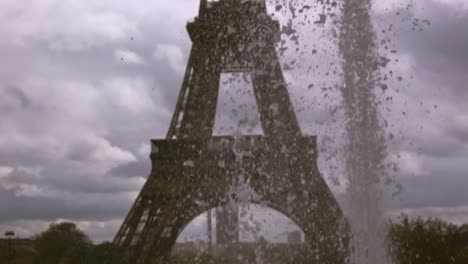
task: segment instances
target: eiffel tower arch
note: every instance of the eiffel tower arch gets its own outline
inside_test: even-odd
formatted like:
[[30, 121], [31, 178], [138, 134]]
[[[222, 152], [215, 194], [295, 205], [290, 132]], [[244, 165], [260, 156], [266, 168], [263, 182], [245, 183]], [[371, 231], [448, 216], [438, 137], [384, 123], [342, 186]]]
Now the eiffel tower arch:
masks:
[[[166, 263], [178, 236], [185, 226], [205, 211], [225, 205], [230, 201], [238, 199], [230, 190], [233, 184], [241, 181], [252, 189], [255, 194], [248, 198], [250, 203], [257, 203], [276, 209], [297, 223], [304, 233], [310, 256], [308, 263], [344, 263], [347, 245], [346, 236], [347, 225], [339, 206], [330, 190], [318, 171], [316, 137], [302, 135], [287, 89], [275, 48], [276, 39], [279, 33], [279, 24], [267, 14], [265, 0], [221, 0], [214, 2], [201, 0], [199, 14], [195, 20], [187, 24], [187, 29], [193, 44], [179, 97], [166, 139], [151, 141], [152, 171], [116, 236], [112, 242], [128, 252], [131, 263], [143, 264]], [[220, 77], [222, 72], [250, 72], [264, 135], [242, 136], [213, 136]]]

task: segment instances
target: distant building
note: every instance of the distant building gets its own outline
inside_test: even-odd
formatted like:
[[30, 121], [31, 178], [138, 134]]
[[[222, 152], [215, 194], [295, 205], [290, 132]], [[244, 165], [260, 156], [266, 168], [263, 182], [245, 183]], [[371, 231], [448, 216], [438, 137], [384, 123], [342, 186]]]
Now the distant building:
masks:
[[233, 244], [239, 243], [239, 207], [236, 205], [229, 206], [218, 207], [216, 210], [216, 244], [223, 246]]
[[288, 239], [288, 243], [293, 244], [302, 243], [302, 235], [301, 231], [291, 231], [293, 232], [289, 232], [287, 238]]
[[173, 248], [174, 252], [198, 252], [204, 250], [204, 247], [200, 244], [193, 242], [184, 242], [182, 243], [176, 243]]

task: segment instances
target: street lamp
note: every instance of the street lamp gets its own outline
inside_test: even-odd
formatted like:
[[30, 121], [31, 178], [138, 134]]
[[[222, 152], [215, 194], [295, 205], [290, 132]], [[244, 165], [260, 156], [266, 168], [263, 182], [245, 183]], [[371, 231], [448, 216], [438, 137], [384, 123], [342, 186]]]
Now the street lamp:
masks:
[[7, 260], [8, 262], [6, 263], [10, 264], [11, 262], [12, 255], [11, 252], [11, 238], [15, 236], [15, 233], [12, 231], [7, 231], [6, 233], [5, 231], [5, 236], [8, 237], [8, 253]]

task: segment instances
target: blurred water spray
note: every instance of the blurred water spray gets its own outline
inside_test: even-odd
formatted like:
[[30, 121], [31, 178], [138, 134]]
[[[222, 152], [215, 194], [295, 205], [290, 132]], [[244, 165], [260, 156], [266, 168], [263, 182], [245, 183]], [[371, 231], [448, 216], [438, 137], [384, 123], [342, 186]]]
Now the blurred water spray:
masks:
[[382, 188], [381, 183], [384, 176], [383, 163], [386, 156], [386, 146], [383, 130], [379, 120], [378, 105], [374, 90], [379, 87], [378, 77], [379, 59], [375, 42], [376, 36], [372, 25], [370, 13], [371, 4], [369, 0], [344, 0], [343, 6], [339, 47], [343, 62], [342, 62], [344, 82], [341, 88], [343, 103], [347, 118], [346, 129], [346, 145], [345, 149], [346, 171], [348, 175], [349, 183], [348, 190], [351, 208], [350, 221], [353, 235], [351, 242], [352, 251], [351, 258], [351, 264], [375, 264], [387, 262], [385, 246], [385, 229], [381, 201]]

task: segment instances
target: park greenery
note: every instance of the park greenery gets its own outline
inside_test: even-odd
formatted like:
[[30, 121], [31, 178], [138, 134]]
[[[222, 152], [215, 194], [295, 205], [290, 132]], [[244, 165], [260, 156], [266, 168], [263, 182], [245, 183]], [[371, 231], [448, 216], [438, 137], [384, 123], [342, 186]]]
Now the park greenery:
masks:
[[[430, 219], [402, 217], [389, 225], [389, 234], [388, 239], [389, 251], [393, 259], [393, 263], [400, 264], [468, 264], [468, 225], [459, 226], [436, 219]], [[89, 237], [73, 223], [58, 223], [50, 225], [48, 229], [31, 239], [31, 248], [17, 246], [11, 264], [120, 264], [126, 264], [125, 255], [123, 251], [109, 242], [105, 242], [98, 244], [93, 244]], [[172, 263], [240, 263], [237, 256], [227, 254], [211, 255], [204, 252], [195, 252], [179, 252], [172, 257]], [[305, 260], [300, 260], [300, 250], [296, 250], [293, 257], [288, 257], [286, 253], [277, 254], [269, 263], [305, 263], [309, 263]], [[5, 246], [2, 242], [0, 253], [0, 262], [5, 264]], [[271, 244], [270, 251], [278, 253], [282, 250]], [[244, 248], [245, 252], [254, 253], [251, 249]], [[246, 257], [241, 263], [250, 263]], [[290, 247], [286, 252], [294, 252]]]
[[[63, 223], [51, 224], [47, 230], [32, 238], [31, 243], [32, 251], [26, 247], [16, 248], [11, 264], [125, 264], [124, 257], [121, 250], [115, 247], [112, 243], [106, 242], [97, 245], [93, 244], [89, 237], [73, 223], [65, 222]], [[2, 260], [0, 263], [7, 263]]]
[[403, 264], [468, 264], [468, 224], [459, 226], [436, 219], [426, 219], [420, 218], [412, 219], [406, 217], [401, 217], [399, 221], [390, 225], [389, 236], [389, 250], [394, 259], [394, 263]]

